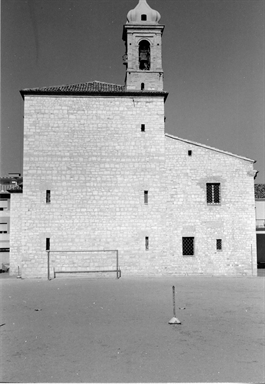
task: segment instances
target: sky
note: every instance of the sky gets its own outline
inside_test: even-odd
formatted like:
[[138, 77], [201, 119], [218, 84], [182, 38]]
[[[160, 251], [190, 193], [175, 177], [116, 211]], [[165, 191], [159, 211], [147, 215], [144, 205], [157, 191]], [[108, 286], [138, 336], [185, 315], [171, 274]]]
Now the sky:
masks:
[[[164, 79], [164, 89], [169, 95], [165, 105], [166, 121], [165, 131], [178, 137], [197, 142], [258, 161], [253, 167], [259, 171], [255, 183], [265, 183], [265, 0], [147, 0], [148, 4], [162, 15], [160, 23], [165, 25], [162, 44]], [[127, 13], [137, 5], [138, 0], [1, 0], [1, 161], [0, 176], [6, 176], [11, 172], [23, 173], [23, 100], [19, 91], [25, 88], [81, 83], [95, 80], [124, 85], [125, 67], [122, 63], [122, 56], [126, 52], [122, 36], [123, 26], [126, 22]]]

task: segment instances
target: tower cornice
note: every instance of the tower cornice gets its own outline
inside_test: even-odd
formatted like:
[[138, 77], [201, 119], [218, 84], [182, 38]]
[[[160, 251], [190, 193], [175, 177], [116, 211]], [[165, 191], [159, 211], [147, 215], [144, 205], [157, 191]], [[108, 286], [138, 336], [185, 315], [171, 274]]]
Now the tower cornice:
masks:
[[149, 24], [151, 25], [145, 24], [125, 24], [123, 28], [123, 32], [122, 37], [123, 41], [126, 41], [127, 37], [127, 32], [128, 30], [141, 31], [148, 31], [152, 30], [152, 31], [156, 30], [161, 31], [161, 37], [163, 34], [163, 30], [164, 32], [165, 25], [159, 24]]

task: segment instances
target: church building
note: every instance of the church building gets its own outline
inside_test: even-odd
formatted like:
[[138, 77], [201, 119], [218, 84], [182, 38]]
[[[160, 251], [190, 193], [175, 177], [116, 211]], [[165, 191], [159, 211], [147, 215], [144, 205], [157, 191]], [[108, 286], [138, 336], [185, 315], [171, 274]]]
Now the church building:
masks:
[[145, 0], [139, 0], [138, 5], [128, 13], [122, 36], [126, 49], [123, 58], [126, 70], [125, 85], [119, 85], [93, 81], [76, 84], [27, 89], [20, 91], [24, 101], [24, 140], [23, 193], [11, 194], [10, 275], [19, 273], [21, 277], [52, 277], [60, 273], [118, 271], [117, 277], [131, 275], [154, 276], [196, 274], [215, 275], [257, 275], [254, 182], [253, 160], [165, 133], [165, 116], [164, 107], [168, 95], [163, 86], [162, 41], [164, 25], [160, 24], [160, 14], [149, 6]]

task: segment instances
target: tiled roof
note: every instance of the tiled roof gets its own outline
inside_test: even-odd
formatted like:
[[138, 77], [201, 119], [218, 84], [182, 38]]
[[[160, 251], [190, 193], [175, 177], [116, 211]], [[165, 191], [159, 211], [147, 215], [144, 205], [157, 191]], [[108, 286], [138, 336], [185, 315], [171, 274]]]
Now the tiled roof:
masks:
[[54, 86], [50, 86], [37, 88], [27, 88], [20, 91], [23, 97], [26, 94], [36, 94], [40, 95], [45, 94], [67, 94], [65, 95], [93, 94], [97, 93], [98, 94], [112, 94], [114, 93], [119, 95], [134, 94], [151, 94], [167, 96], [167, 93], [163, 91], [150, 91], [146, 90], [142, 91], [138, 90], [132, 91], [127, 91], [125, 85], [119, 85], [115, 84], [96, 81], [81, 83], [75, 84]]
[[255, 198], [258, 199], [265, 199], [265, 184], [255, 184]]
[[102, 82], [94, 81], [92, 82], [80, 83], [76, 84], [64, 85], [54, 86], [50, 86], [38, 88], [31, 88], [23, 89], [22, 91], [28, 91], [32, 92], [32, 93], [41, 91], [42, 92], [59, 92], [63, 93], [76, 92], [80, 93], [93, 92], [124, 92], [125, 88], [125, 86], [108, 83]]

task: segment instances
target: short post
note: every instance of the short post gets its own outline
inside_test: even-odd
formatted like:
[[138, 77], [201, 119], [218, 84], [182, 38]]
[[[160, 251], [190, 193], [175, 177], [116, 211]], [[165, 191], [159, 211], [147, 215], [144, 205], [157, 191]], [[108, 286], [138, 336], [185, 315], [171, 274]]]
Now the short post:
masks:
[[18, 271], [17, 278], [21, 278], [19, 267], [18, 265]]
[[173, 304], [173, 317], [169, 322], [169, 324], [181, 324], [181, 323], [178, 318], [176, 318], [175, 300], [175, 286], [172, 287]]

